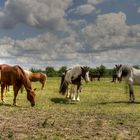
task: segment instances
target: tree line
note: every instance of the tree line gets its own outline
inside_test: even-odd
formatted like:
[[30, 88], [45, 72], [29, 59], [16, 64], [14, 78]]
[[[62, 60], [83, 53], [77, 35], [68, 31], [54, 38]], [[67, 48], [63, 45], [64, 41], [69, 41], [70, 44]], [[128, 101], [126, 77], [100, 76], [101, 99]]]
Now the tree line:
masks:
[[[53, 67], [51, 66], [50, 66], [46, 67], [46, 68], [43, 72], [41, 69], [37, 69], [31, 68], [30, 71], [35, 72], [41, 72], [46, 73], [48, 77], [60, 77], [62, 74], [63, 73], [67, 70], [67, 67], [65, 66], [60, 67], [59, 70], [57, 70]], [[100, 67], [93, 68], [89, 68], [89, 71], [91, 75], [101, 74], [99, 75], [103, 77], [104, 75], [105, 77], [112, 76], [112, 75], [115, 71], [115, 68], [109, 69], [103, 65], [98, 66]]]
[[[116, 67], [112, 68], [107, 68], [106, 66], [102, 65], [98, 66], [100, 67], [93, 68], [89, 68], [90, 75], [94, 75], [98, 74], [102, 77], [110, 77], [114, 74], [116, 73], [115, 68]], [[31, 68], [30, 71], [35, 72], [41, 72], [46, 73], [48, 77], [61, 77], [62, 73], [64, 73], [67, 69], [67, 67], [65, 66], [60, 67], [59, 70], [55, 70], [55, 68], [51, 66], [50, 66], [46, 67], [46, 68], [43, 72], [41, 69], [37, 69]], [[133, 67], [138, 68], [136, 69], [140, 69], [140, 65], [134, 65]]]

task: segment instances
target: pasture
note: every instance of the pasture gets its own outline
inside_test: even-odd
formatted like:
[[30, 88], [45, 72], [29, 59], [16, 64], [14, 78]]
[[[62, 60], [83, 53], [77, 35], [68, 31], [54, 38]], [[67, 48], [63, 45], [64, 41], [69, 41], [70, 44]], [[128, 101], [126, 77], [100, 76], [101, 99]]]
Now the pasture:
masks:
[[113, 140], [120, 139], [125, 140], [140, 139], [140, 86], [134, 86], [134, 92], [136, 100], [135, 103], [128, 103], [128, 94], [125, 93], [125, 86], [124, 82], [120, 83], [111, 83], [112, 78], [105, 78], [100, 81], [93, 81], [87, 84], [83, 80], [83, 88], [82, 92], [80, 96], [81, 101], [77, 103], [71, 103], [58, 93], [60, 81], [60, 78], [48, 78], [46, 85], [44, 90], [40, 90], [41, 86], [39, 82], [32, 83], [34, 88], [37, 88], [36, 93], [36, 103], [35, 107], [31, 107], [29, 102], [26, 98], [26, 92], [19, 93], [17, 97], [17, 107], [11, 105], [13, 101], [13, 91], [11, 86], [9, 92], [5, 96], [6, 104], [0, 104], [0, 139], [27, 140], [67, 140], [83, 140], [90, 139], [94, 140], [105, 139]]

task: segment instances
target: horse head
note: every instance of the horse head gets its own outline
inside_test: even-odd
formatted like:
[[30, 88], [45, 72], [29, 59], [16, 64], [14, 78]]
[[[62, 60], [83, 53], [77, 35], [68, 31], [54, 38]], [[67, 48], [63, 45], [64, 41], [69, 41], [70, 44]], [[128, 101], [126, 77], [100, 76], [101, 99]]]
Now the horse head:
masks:
[[119, 65], [115, 65], [116, 69], [116, 74], [119, 81], [120, 81], [120, 80], [122, 76], [122, 65], [121, 64]]
[[86, 82], [89, 82], [90, 81], [89, 74], [89, 67], [85, 66], [84, 66], [80, 68], [82, 69], [82, 74], [83, 75], [81, 75]]
[[126, 77], [131, 74], [132, 67], [127, 65], [116, 65], [116, 73], [119, 80], [123, 77]]
[[28, 90], [27, 93], [27, 98], [30, 102], [32, 107], [35, 106], [35, 97], [36, 93], [35, 95], [35, 90]]

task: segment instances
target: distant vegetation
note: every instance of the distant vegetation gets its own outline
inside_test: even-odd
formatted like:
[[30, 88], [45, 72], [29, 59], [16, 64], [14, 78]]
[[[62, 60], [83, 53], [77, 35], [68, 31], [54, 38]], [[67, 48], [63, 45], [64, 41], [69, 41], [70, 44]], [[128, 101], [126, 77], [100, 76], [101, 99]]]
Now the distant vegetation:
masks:
[[[65, 66], [60, 67], [60, 68], [59, 70], [55, 70], [55, 68], [51, 66], [47, 66], [49, 67], [45, 67], [47, 68], [43, 71], [40, 69], [31, 68], [30, 71], [35, 72], [41, 72], [46, 73], [48, 77], [60, 77], [62, 74], [63, 73], [67, 70], [67, 67]], [[103, 77], [111, 77], [115, 72], [115, 66], [114, 68], [110, 68], [110, 69], [103, 65], [99, 65], [101, 66], [94, 68], [90, 68], [90, 74], [94, 75], [96, 74], [100, 74], [102, 78]], [[140, 66], [138, 65], [133, 66], [136, 68], [140, 68]]]

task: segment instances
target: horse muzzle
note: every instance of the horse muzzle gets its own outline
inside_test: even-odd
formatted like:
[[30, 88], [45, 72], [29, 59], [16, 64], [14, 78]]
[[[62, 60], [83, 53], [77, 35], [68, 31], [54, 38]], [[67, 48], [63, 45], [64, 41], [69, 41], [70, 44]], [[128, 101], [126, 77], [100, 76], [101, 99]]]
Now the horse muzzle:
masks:
[[30, 105], [33, 107], [36, 105], [33, 103]]

